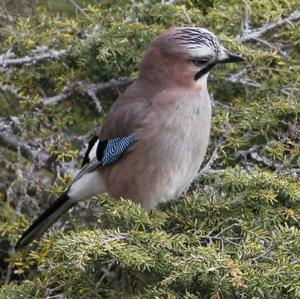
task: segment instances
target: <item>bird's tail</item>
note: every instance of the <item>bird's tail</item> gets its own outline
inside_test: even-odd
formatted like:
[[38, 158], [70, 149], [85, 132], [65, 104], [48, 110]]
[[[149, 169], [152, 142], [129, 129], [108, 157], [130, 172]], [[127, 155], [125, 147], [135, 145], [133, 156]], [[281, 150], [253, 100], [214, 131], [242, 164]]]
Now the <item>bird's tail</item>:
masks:
[[58, 218], [76, 203], [67, 195], [67, 192], [65, 192], [47, 209], [40, 215], [26, 231], [22, 236], [17, 243], [15, 247], [16, 250], [20, 249], [32, 242], [35, 239], [41, 236], [45, 230], [47, 230]]

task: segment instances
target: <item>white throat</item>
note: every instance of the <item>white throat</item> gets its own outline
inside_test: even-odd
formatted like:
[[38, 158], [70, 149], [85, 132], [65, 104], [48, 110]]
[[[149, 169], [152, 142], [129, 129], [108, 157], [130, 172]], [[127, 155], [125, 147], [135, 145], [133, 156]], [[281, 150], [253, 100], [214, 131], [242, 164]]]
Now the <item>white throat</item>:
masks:
[[209, 73], [206, 73], [206, 74], [199, 78], [196, 82], [196, 86], [202, 90], [206, 90], [207, 92], [207, 81]]

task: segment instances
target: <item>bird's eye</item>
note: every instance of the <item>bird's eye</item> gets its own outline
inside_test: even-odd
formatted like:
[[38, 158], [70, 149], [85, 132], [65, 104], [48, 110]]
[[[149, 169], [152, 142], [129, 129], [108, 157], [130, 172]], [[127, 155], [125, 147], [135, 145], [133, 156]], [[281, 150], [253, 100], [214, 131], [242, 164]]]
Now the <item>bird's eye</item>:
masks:
[[192, 62], [193, 62], [195, 66], [199, 67], [202, 66], [208, 62], [208, 60], [206, 59], [193, 59]]

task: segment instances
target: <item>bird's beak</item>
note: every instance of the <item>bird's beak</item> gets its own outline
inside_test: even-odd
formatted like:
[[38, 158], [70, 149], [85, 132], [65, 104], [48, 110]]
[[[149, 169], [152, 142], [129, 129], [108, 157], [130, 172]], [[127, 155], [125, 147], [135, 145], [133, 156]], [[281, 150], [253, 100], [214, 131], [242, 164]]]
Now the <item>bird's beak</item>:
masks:
[[218, 63], [227, 63], [234, 62], [232, 63], [241, 62], [245, 61], [245, 59], [238, 55], [234, 53], [230, 52], [226, 49], [224, 47], [221, 52], [218, 58], [217, 64]]

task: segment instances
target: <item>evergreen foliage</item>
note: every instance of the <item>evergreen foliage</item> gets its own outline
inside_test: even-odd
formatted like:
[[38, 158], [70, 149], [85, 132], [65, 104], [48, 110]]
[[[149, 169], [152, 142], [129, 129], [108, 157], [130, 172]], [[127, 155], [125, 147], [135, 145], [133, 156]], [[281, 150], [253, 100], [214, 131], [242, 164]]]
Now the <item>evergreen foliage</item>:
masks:
[[[14, 152], [0, 146], [0, 298], [215, 298], [300, 298], [300, 234], [299, 230], [300, 186], [299, 181], [300, 165], [300, 84], [299, 80], [300, 62], [300, 18], [266, 31], [257, 38], [246, 38], [254, 30], [259, 30], [267, 24], [278, 24], [297, 10], [297, 0], [209, 1], [160, 1], [156, 0], [142, 1], [74, 1], [81, 7], [76, 9], [70, 1], [38, 1], [36, 6], [30, 10], [29, 1], [3, 1], [13, 20], [8, 22], [1, 14], [0, 53], [14, 53], [16, 57], [35, 56], [41, 53], [64, 50], [57, 58], [9, 67], [0, 67], [0, 118], [8, 125], [7, 118], [13, 116], [18, 118], [16, 135], [19, 139], [40, 144], [59, 165], [80, 165], [76, 157], [81, 154], [93, 128], [102, 122], [104, 114], [123, 88], [107, 88], [96, 95], [100, 100], [103, 112], [95, 110], [94, 99], [81, 89], [90, 84], [126, 77], [135, 78], [142, 53], [158, 33], [172, 26], [196, 26], [205, 27], [216, 33], [228, 48], [239, 53], [248, 60], [246, 65], [230, 65], [218, 68], [212, 72], [209, 83], [214, 105], [214, 112], [210, 147], [207, 156], [207, 166], [188, 191], [175, 201], [160, 206], [157, 210], [148, 212], [129, 201], [112, 202], [104, 196], [98, 197], [74, 209], [37, 243], [32, 244], [28, 249], [17, 253], [10, 251], [22, 232], [31, 222], [65, 187], [72, 177], [67, 167], [63, 173], [50, 172], [24, 159], [20, 149]], [[65, 93], [67, 98], [52, 105], [44, 105], [48, 98]]]

